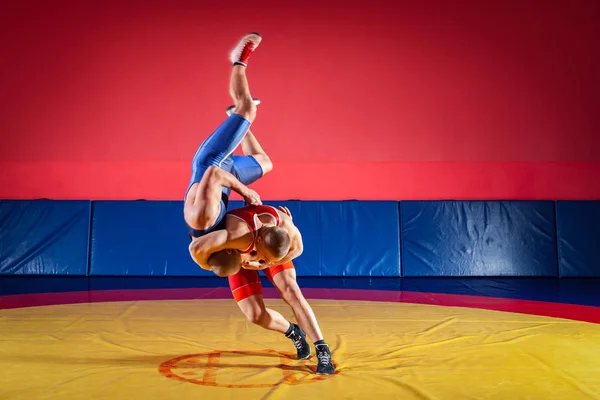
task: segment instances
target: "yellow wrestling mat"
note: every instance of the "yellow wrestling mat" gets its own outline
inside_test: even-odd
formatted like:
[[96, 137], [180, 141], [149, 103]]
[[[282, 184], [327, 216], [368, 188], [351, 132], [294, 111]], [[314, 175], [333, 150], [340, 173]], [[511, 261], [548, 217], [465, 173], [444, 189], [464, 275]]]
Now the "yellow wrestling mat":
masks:
[[[161, 399], [283, 399], [478, 399], [544, 399], [571, 400], [600, 398], [600, 325], [554, 318], [456, 307], [361, 301], [311, 301], [339, 371], [336, 375], [325, 377], [314, 376], [315, 358], [301, 362], [290, 358], [296, 348], [281, 334], [264, 330], [247, 322], [232, 300], [180, 300], [77, 304], [0, 310], [0, 399], [86, 399]], [[281, 300], [266, 300], [267, 305], [278, 310], [291, 320], [291, 312]]]

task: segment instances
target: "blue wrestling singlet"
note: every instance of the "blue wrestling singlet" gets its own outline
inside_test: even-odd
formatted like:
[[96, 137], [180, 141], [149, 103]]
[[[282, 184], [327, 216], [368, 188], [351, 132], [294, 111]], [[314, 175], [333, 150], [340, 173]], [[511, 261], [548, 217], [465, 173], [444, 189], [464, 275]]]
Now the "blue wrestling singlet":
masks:
[[[192, 162], [192, 174], [185, 197], [194, 183], [200, 182], [208, 167], [213, 166], [219, 167], [232, 174], [244, 185], [248, 185], [260, 178], [263, 174], [262, 168], [253, 156], [230, 156], [242, 141], [250, 126], [250, 122], [238, 114], [231, 114], [202, 144], [197, 151]], [[224, 217], [227, 210], [229, 196], [231, 189], [222, 186], [221, 211], [213, 226], [205, 230], [196, 230], [188, 226], [188, 230], [191, 237], [199, 237], [215, 230], [223, 228]]]

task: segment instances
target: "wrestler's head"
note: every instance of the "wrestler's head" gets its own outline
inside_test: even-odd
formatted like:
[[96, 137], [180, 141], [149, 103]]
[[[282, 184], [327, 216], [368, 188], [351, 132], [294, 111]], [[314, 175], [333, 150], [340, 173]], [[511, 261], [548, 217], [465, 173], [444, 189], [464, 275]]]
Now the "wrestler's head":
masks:
[[241, 266], [241, 256], [239, 250], [230, 249], [227, 249], [214, 253], [209, 257], [208, 262], [209, 266], [211, 267], [211, 271], [215, 273], [218, 277], [227, 277], [236, 274], [240, 270]]
[[291, 240], [287, 232], [283, 228], [275, 226], [270, 226], [259, 229], [255, 244], [258, 259], [264, 263], [271, 263], [280, 260], [286, 256], [290, 250]]

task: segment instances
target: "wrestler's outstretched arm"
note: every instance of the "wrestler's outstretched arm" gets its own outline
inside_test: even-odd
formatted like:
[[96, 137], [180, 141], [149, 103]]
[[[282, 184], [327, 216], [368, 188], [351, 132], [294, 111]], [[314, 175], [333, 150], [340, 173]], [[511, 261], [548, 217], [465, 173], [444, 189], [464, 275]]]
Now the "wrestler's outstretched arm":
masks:
[[211, 270], [211, 267], [208, 262], [209, 259], [212, 254], [225, 249], [233, 249], [242, 251], [246, 249], [248, 245], [243, 237], [234, 237], [229, 231], [222, 229], [207, 234], [201, 237], [193, 239], [189, 246], [190, 254], [192, 258], [202, 269]]

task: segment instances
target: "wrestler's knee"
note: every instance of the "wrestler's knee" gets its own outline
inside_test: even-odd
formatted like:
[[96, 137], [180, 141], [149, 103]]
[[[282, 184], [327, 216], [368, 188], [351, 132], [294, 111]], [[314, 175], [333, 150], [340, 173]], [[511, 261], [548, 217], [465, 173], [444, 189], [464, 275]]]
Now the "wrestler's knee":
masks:
[[259, 325], [263, 325], [267, 322], [268, 318], [268, 314], [261, 299], [256, 296], [258, 295], [253, 295], [238, 301], [238, 305], [242, 312], [250, 322]]
[[279, 288], [279, 291], [283, 300], [288, 304], [296, 304], [303, 299], [303, 295], [300, 288], [295, 281], [293, 282], [287, 282]]
[[265, 154], [261, 154], [259, 155], [255, 155], [254, 157], [257, 161], [261, 167], [263, 174], [263, 176], [272, 171], [273, 169], [273, 164], [270, 158]]
[[261, 326], [265, 325], [268, 321], [268, 314], [265, 309], [257, 308], [252, 308], [248, 310], [247, 309], [244, 313], [247, 319], [254, 324]]
[[255, 119], [257, 110], [256, 104], [254, 102], [251, 97], [245, 98], [240, 98], [235, 104], [236, 108], [235, 113], [240, 115], [247, 120], [251, 122]]

